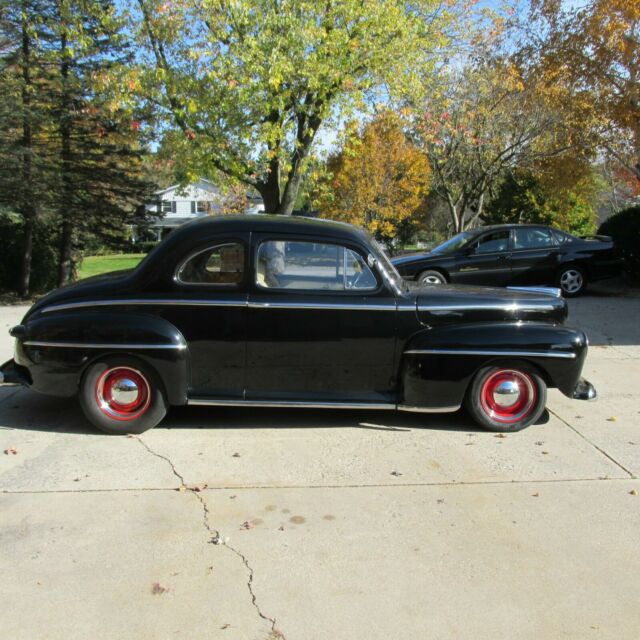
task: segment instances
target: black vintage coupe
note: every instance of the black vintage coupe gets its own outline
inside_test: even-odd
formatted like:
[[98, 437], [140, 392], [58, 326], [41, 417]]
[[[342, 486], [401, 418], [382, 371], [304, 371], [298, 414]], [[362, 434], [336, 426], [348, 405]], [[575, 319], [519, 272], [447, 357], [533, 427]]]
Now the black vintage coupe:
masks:
[[454, 412], [464, 403], [478, 424], [496, 431], [517, 431], [536, 421], [544, 410], [547, 386], [558, 387], [564, 394], [579, 399], [595, 398], [595, 389], [580, 377], [588, 346], [585, 333], [562, 325], [568, 310], [557, 290], [515, 290], [449, 286], [408, 286], [367, 232], [339, 222], [264, 216], [205, 218], [182, 226], [151, 252], [135, 270], [92, 278], [50, 293], [32, 306], [20, 324], [9, 331], [16, 338], [15, 357], [0, 368], [2, 381], [27, 385], [39, 392], [66, 397], [78, 396], [85, 414], [96, 427], [109, 433], [139, 433], [160, 423], [170, 405], [246, 406], [379, 409], [431, 412]]
[[393, 262], [400, 274], [405, 278], [427, 284], [455, 283], [498, 286], [515, 285], [553, 285], [559, 287], [565, 296], [572, 297], [584, 293], [587, 283], [619, 275], [622, 265], [611, 238], [606, 236], [592, 236], [580, 238], [565, 232], [539, 225], [496, 225], [462, 232], [425, 254], [414, 254], [395, 258]]

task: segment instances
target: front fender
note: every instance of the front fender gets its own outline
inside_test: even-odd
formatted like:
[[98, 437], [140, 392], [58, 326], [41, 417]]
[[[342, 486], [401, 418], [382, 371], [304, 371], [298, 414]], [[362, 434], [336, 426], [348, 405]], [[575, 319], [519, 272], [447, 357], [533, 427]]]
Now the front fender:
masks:
[[455, 407], [461, 404], [470, 381], [480, 368], [499, 362], [523, 363], [539, 373], [550, 387], [557, 387], [566, 395], [571, 397], [579, 380], [586, 354], [588, 342], [585, 334], [581, 331], [562, 325], [539, 323], [514, 322], [510, 323], [483, 323], [450, 325], [423, 331], [414, 336], [404, 346], [401, 363], [402, 404], [428, 408]]
[[99, 313], [89, 310], [82, 312], [59, 313], [49, 316], [41, 316], [27, 321], [16, 342], [16, 362], [29, 370], [33, 381], [32, 388], [37, 391], [57, 396], [70, 397], [77, 392], [82, 375], [88, 366], [102, 357], [115, 354], [132, 355], [144, 361], [157, 372], [162, 380], [170, 405], [186, 404], [189, 372], [187, 344], [183, 336], [170, 322], [153, 315], [130, 313]]

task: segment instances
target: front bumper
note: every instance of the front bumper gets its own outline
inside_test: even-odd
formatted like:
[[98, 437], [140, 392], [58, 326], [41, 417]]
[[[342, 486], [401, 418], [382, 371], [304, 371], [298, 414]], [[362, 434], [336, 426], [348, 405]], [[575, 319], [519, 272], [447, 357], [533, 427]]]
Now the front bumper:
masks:
[[581, 378], [576, 385], [572, 395], [573, 399], [582, 400], [586, 400], [591, 401], [597, 399], [597, 393], [595, 388], [593, 385], [583, 378]]
[[0, 366], [0, 385], [23, 385], [28, 386], [32, 383], [30, 375], [27, 368], [17, 364], [11, 359]]

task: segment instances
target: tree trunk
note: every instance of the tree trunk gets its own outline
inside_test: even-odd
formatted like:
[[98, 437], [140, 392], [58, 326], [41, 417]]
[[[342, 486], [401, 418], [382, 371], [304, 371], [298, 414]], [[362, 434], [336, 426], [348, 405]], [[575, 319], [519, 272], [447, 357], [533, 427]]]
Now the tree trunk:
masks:
[[60, 203], [59, 214], [62, 221], [62, 225], [58, 263], [58, 286], [63, 286], [71, 280], [72, 276], [73, 213], [74, 214], [71, 140], [71, 98], [69, 86], [69, 61], [67, 53], [67, 34], [63, 32], [60, 41], [61, 75], [60, 124], [61, 147], [60, 149], [61, 169], [62, 195]]
[[35, 195], [33, 191], [32, 158], [33, 149], [32, 130], [31, 96], [32, 84], [30, 74], [30, 53], [31, 45], [27, 19], [27, 11], [26, 2], [23, 1], [21, 31], [22, 40], [21, 51], [22, 74], [23, 84], [21, 94], [23, 112], [22, 121], [22, 182], [20, 212], [24, 220], [24, 235], [21, 270], [19, 286], [19, 295], [26, 298], [30, 292], [30, 286], [33, 246], [33, 238], [36, 215], [35, 200]]

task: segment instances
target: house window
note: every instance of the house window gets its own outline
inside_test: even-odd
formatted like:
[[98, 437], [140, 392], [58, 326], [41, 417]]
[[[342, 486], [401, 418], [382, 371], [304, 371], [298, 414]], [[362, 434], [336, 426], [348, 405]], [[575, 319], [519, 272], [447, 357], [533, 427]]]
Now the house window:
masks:
[[169, 213], [176, 213], [176, 202], [174, 201], [170, 201], [166, 200], [161, 203], [162, 208], [162, 212], [166, 214]]
[[199, 213], [206, 213], [207, 209], [207, 203], [204, 201], [191, 201], [191, 212], [192, 214]]

